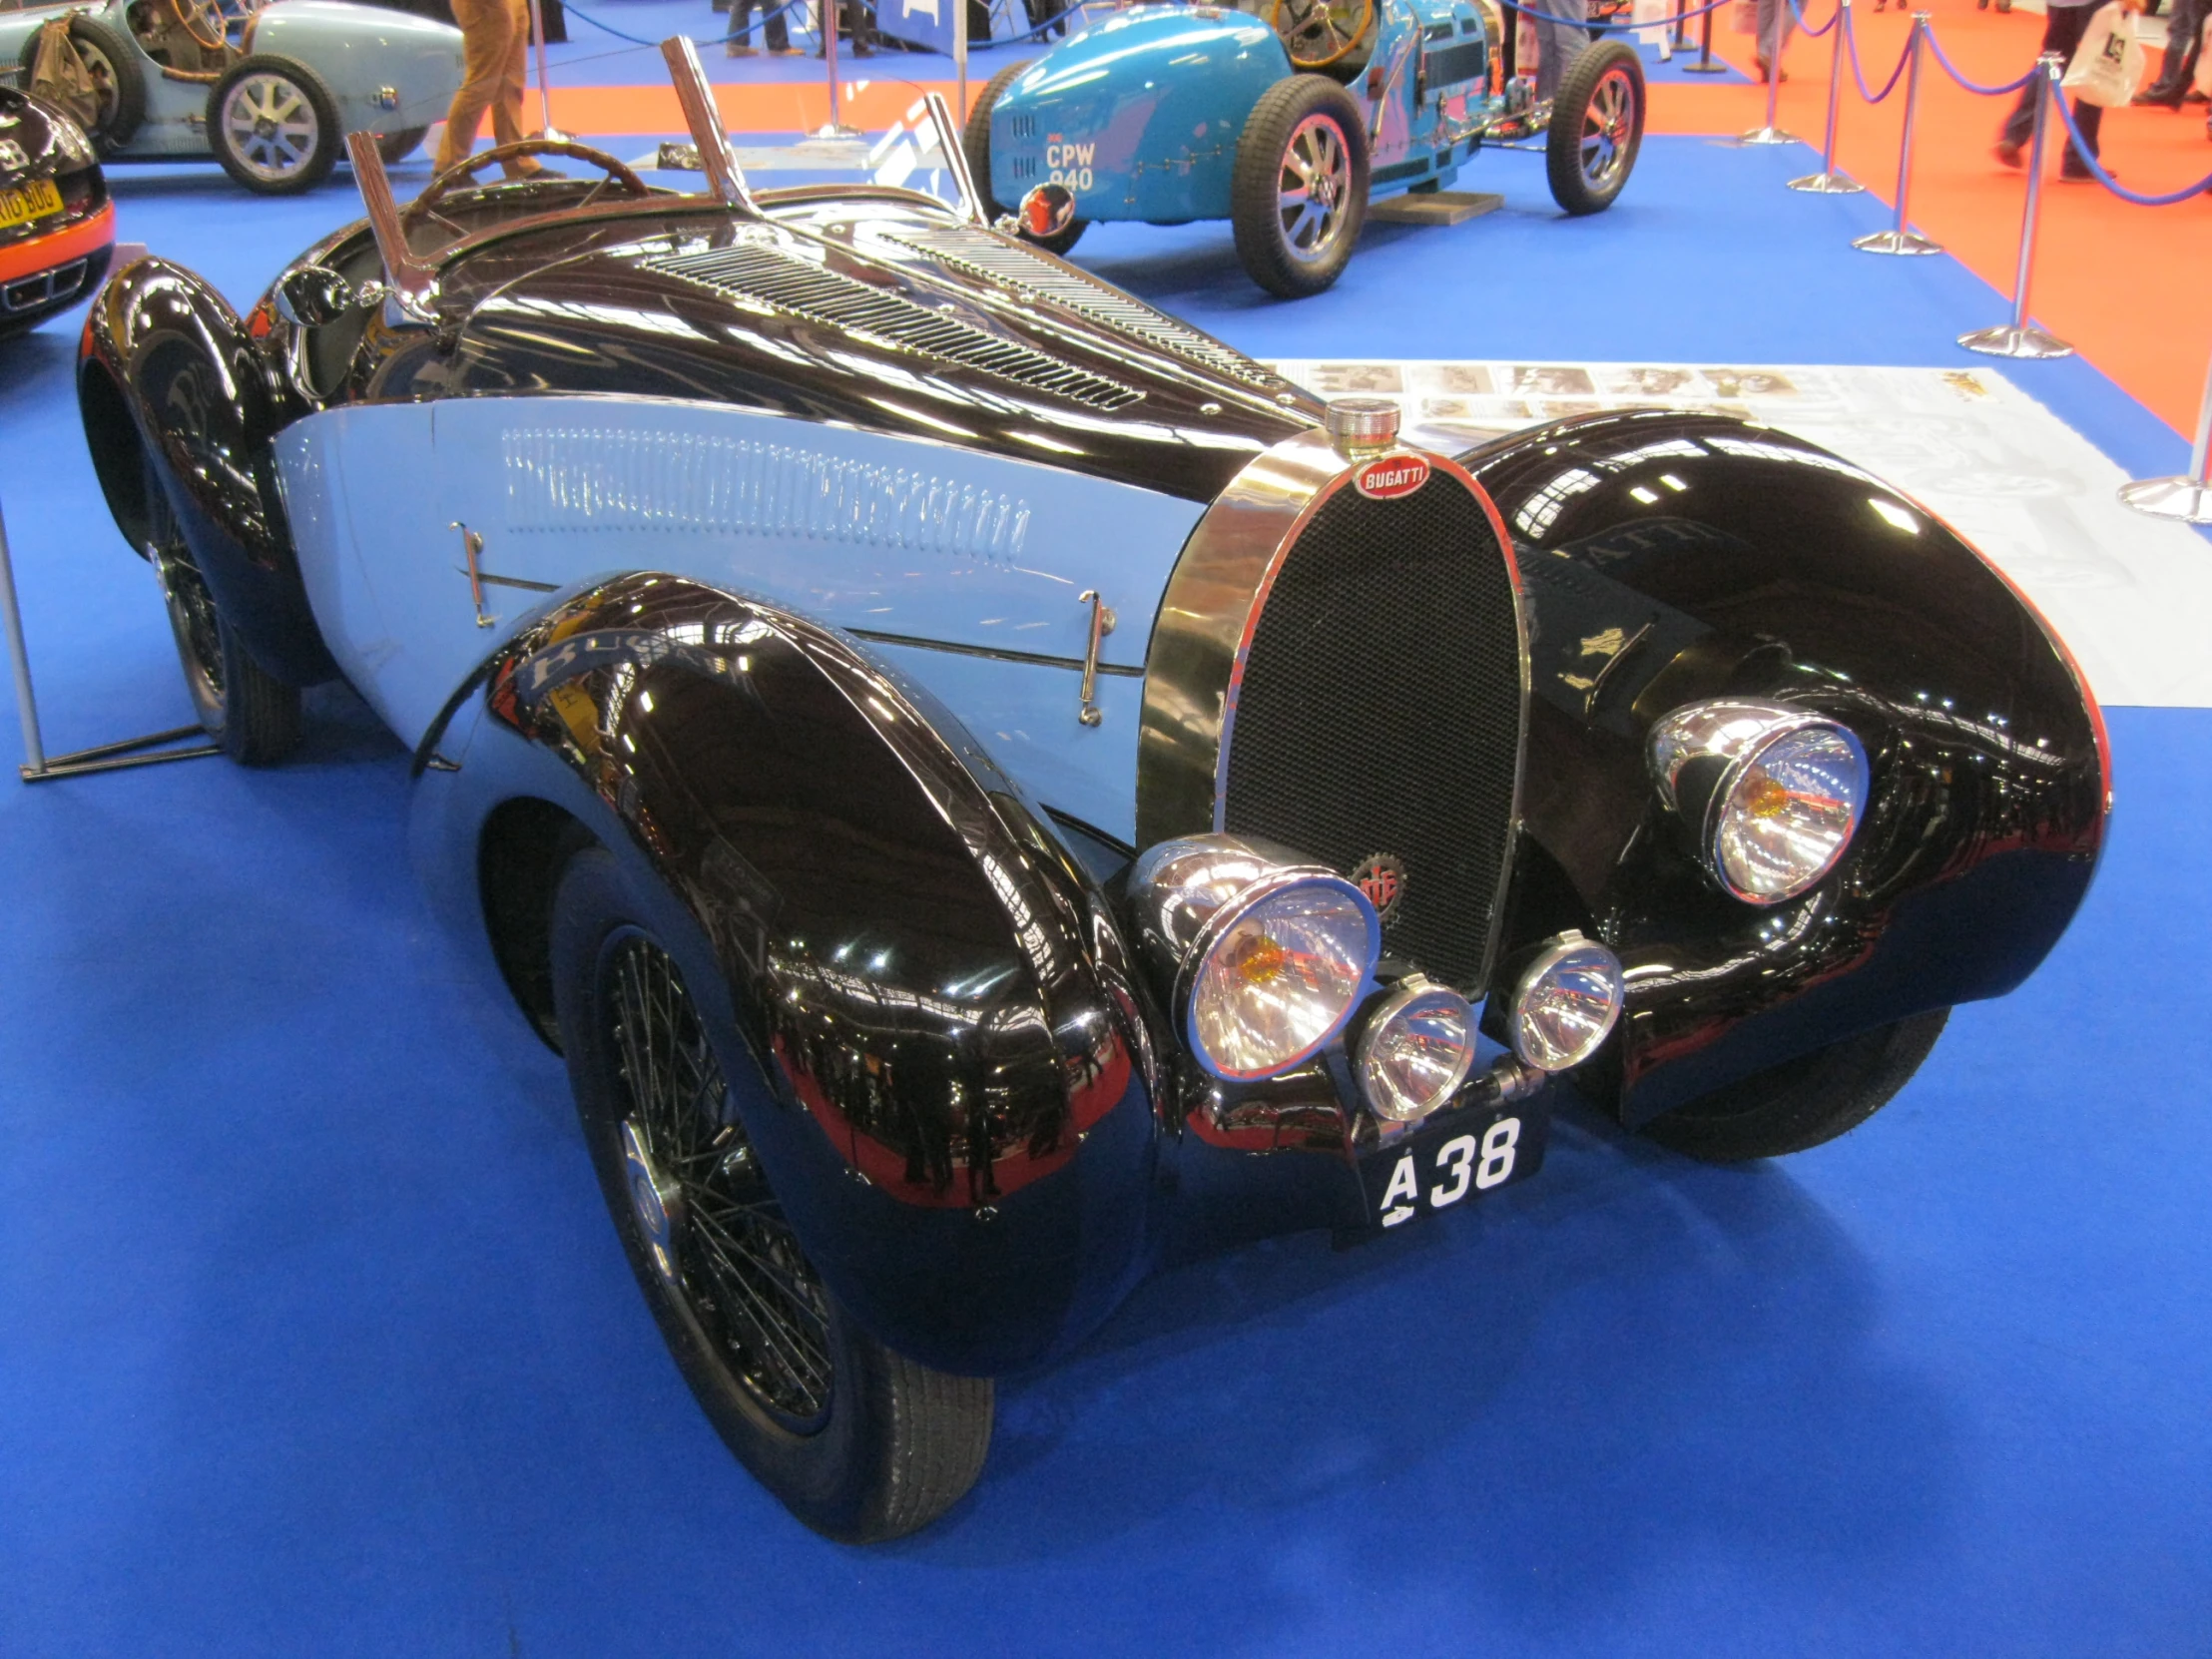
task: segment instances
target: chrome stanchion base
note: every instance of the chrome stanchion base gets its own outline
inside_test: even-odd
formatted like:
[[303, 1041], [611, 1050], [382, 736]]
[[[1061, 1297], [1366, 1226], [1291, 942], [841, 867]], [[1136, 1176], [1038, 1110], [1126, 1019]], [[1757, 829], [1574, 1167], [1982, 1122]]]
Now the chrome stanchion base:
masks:
[[47, 757], [39, 767], [19, 766], [19, 773], [25, 784], [220, 755], [224, 752], [219, 744], [203, 742], [187, 748], [157, 749], [163, 745], [174, 744], [188, 738], [204, 738], [203, 729], [197, 725], [63, 755]]
[[2212, 485], [2200, 484], [2190, 478], [2176, 476], [2135, 481], [2122, 485], [2117, 492], [2118, 499], [2126, 506], [2145, 514], [2201, 525], [2212, 524]]
[[2006, 324], [1975, 330], [1958, 336], [1957, 343], [1965, 348], [1986, 354], [2025, 359], [2048, 359], [2074, 355], [2074, 347], [2034, 325], [2018, 326]]
[[1863, 194], [1866, 188], [1846, 173], [1836, 171], [1807, 176], [1788, 182], [1788, 188], [1794, 191], [1822, 194]]
[[1796, 137], [1781, 129], [1763, 126], [1740, 135], [1735, 142], [1742, 146], [1763, 146], [1799, 143]]
[[1856, 239], [1853, 244], [1854, 249], [1876, 254], [1893, 255], [1936, 255], [1943, 252], [1937, 243], [1916, 232], [1891, 230]]
[[1683, 73], [1702, 74], [1719, 74], [1729, 72], [1730, 65], [1723, 62], [1706, 58], [1702, 58], [1683, 66]]

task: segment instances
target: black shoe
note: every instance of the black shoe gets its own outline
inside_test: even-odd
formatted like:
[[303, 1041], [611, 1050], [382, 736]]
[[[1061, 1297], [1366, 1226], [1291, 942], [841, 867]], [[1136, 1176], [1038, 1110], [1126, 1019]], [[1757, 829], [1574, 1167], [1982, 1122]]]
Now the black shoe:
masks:
[[[2084, 165], [2077, 165], [2069, 160], [2062, 164], [2059, 174], [2060, 182], [2083, 182], [2095, 180], [2097, 175]], [[2106, 169], [2106, 176], [2116, 181], [2118, 176]]]
[[2161, 92], [2154, 88], [2136, 93], [2130, 102], [2133, 106], [2166, 108], [2178, 112], [2183, 102], [2183, 93], [2179, 90], [2169, 93]]
[[2198, 91], [2193, 85], [2182, 93], [2182, 103], [2192, 105], [2202, 105], [2212, 102], [2205, 93]]

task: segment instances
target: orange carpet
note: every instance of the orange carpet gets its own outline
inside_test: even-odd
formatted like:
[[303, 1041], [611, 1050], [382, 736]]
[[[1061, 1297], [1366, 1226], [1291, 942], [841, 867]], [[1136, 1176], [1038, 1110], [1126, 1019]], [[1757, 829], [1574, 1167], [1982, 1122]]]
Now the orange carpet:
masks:
[[[2212, 348], [2212, 296], [2187, 273], [2212, 271], [2212, 199], [2201, 195], [2165, 209], [2129, 205], [2095, 184], [2057, 183], [2054, 142], [2030, 298], [2035, 317], [2184, 435], [2192, 434]], [[2025, 175], [2002, 168], [1990, 153], [2009, 100], [1973, 97], [1952, 83], [1931, 56], [1926, 66], [1910, 201], [1914, 224], [2009, 297], [2017, 256]], [[2151, 108], [2107, 111], [2101, 140], [2104, 163], [2130, 189], [2163, 194], [2212, 173], [2203, 106], [2187, 106], [2181, 114]], [[2042, 33], [2040, 16], [1978, 11], [1966, 0], [1943, 0], [1930, 8], [1945, 50], [1964, 73], [1986, 84], [2013, 78], [2032, 62]], [[1903, 87], [1872, 109], [1862, 101], [1846, 67], [1838, 164], [1886, 202], [1894, 204], [1904, 108]], [[1666, 84], [1652, 88], [1651, 131], [1680, 134], [1733, 134], [1762, 123], [1765, 88]], [[1777, 124], [1818, 147], [1825, 117], [1831, 41], [1798, 37], [1787, 48]], [[1901, 10], [1878, 13], [1859, 0], [1853, 15], [1868, 81], [1878, 89], [1905, 47], [1909, 19]], [[1716, 53], [1749, 71], [1750, 37], [1715, 33]], [[1785, 214], [1804, 199], [1777, 190], [1775, 212]], [[1808, 15], [1821, 22], [1834, 0], [1808, 0]], [[1988, 321], [2006, 320], [2007, 302], [1996, 299]]]

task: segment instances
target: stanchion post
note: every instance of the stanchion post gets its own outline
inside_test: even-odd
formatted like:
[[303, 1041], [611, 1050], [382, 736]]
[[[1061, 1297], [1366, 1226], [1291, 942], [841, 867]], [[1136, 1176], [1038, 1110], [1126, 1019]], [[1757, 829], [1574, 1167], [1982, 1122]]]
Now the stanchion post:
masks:
[[[841, 117], [838, 60], [838, 10], [842, 0], [820, 0], [821, 26], [828, 80], [830, 121], [813, 136], [825, 139], [854, 139], [862, 136], [857, 130], [842, 124]], [[964, 5], [965, 0], [953, 0], [954, 5]]]
[[1832, 57], [1824, 132], [1822, 171], [1817, 174], [1789, 181], [1788, 189], [1819, 194], [1862, 194], [1866, 188], [1836, 166], [1840, 119], [1841, 88], [1846, 68], [1844, 57], [1850, 25], [1850, 0], [1838, 0], [1837, 14], [1830, 30], [1832, 37]]
[[1791, 0], [1774, 0], [1773, 41], [1769, 42], [1762, 31], [1755, 34], [1755, 54], [1767, 61], [1767, 98], [1764, 125], [1741, 135], [1738, 142], [1746, 146], [1765, 146], [1797, 143], [1795, 137], [1777, 127], [1779, 85], [1782, 77], [1782, 51], [1787, 39], [1786, 22]]
[[1706, 0], [1706, 8], [1701, 15], [1700, 47], [1698, 61], [1685, 66], [1685, 72], [1703, 74], [1725, 73], [1728, 66], [1713, 60], [1712, 51], [1712, 39], [1714, 8], [1719, 0]]
[[964, 132], [968, 111], [968, 56], [969, 42], [967, 0], [949, 0], [953, 8], [953, 40], [956, 77], [958, 119]]
[[2117, 493], [2122, 503], [2145, 514], [2201, 525], [2212, 524], [2212, 367], [2208, 367], [2206, 385], [2200, 407], [2187, 475], [2133, 481], [2121, 486]]
[[4, 521], [0, 517], [0, 623], [5, 626], [26, 756], [23, 772], [27, 778], [45, 773], [46, 765], [12, 567]]
[[1935, 255], [1942, 252], [1938, 244], [1911, 229], [1909, 218], [1911, 173], [1926, 39], [1932, 15], [1925, 11], [1915, 11], [1909, 40], [1906, 91], [1906, 106], [1897, 191], [1896, 223], [1894, 229], [1857, 239], [1852, 246], [1864, 252], [1892, 255]]
[[540, 0], [529, 0], [529, 21], [535, 44], [535, 63], [541, 114], [541, 137], [553, 141], [563, 141], [568, 137], [554, 126], [550, 108], [550, 95], [547, 68], [545, 31]]
[[2039, 205], [2044, 182], [2046, 134], [2066, 63], [2054, 52], [2038, 59], [2025, 199], [2010, 323], [1972, 331], [1958, 336], [1959, 345], [1983, 353], [2016, 358], [2047, 359], [2073, 355], [2073, 346], [2029, 322], [2029, 295], [2039, 220]]

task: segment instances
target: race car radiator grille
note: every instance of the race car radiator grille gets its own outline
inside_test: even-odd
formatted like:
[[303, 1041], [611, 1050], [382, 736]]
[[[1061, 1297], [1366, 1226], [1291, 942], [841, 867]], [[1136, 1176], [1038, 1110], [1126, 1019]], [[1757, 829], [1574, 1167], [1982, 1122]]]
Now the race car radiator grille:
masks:
[[660, 256], [639, 262], [644, 268], [701, 284], [737, 298], [759, 301], [807, 319], [866, 335], [886, 345], [930, 355], [1102, 411], [1115, 411], [1141, 399], [1141, 392], [897, 295], [759, 243], [740, 243], [735, 246]]
[[[1407, 498], [1378, 502], [1345, 487], [1323, 505], [1285, 556], [1251, 639], [1229, 729], [1223, 828], [1276, 840], [1358, 879], [1382, 860], [1397, 881], [1394, 910], [1385, 909], [1384, 951], [1472, 994], [1486, 987], [1514, 818], [1525, 706], [1521, 643], [1510, 569], [1486, 514], [1467, 487], [1440, 472]], [[1389, 897], [1387, 879], [1370, 890]]]

